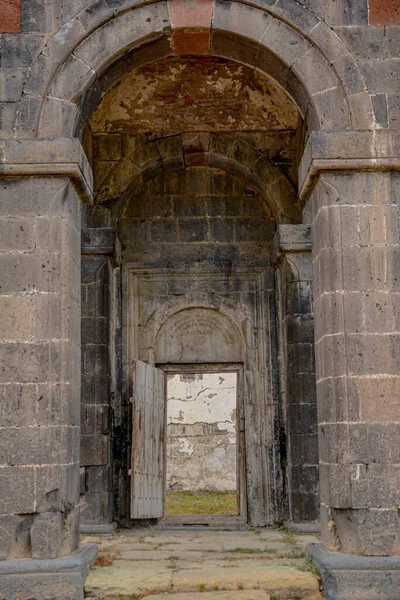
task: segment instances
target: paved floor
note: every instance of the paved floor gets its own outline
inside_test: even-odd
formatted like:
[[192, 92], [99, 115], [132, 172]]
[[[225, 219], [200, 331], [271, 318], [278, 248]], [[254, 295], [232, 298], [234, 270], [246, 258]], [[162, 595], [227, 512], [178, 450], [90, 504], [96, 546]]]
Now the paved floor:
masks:
[[223, 530], [160, 530], [154, 529], [122, 530], [111, 536], [83, 536], [83, 543], [97, 543], [100, 551], [97, 563], [92, 569], [86, 583], [86, 598], [129, 600], [145, 598], [151, 600], [166, 598], [173, 600], [320, 600], [318, 572], [304, 559], [304, 548], [308, 543], [318, 541], [315, 537], [308, 535], [296, 535], [272, 529], [235, 531]]

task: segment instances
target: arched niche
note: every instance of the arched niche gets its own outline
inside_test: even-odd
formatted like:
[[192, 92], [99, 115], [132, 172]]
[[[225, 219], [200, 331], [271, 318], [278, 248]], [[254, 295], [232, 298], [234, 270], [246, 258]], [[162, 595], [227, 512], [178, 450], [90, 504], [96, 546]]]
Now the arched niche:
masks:
[[156, 338], [154, 357], [156, 364], [167, 363], [175, 364], [184, 363], [194, 364], [199, 363], [238, 363], [243, 362], [243, 340], [237, 327], [229, 318], [218, 310], [194, 307], [185, 309], [174, 314], [165, 322], [159, 331]]

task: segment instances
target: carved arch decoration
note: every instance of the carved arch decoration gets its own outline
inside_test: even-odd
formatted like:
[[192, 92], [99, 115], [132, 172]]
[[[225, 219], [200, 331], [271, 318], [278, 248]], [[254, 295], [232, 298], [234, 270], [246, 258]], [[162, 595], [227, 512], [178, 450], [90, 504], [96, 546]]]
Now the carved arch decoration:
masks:
[[[253, 362], [254, 357], [250, 360], [249, 356], [245, 356], [247, 352], [254, 353], [256, 346], [256, 340], [253, 329], [254, 325], [251, 315], [246, 313], [246, 309], [239, 310], [230, 308], [228, 303], [213, 294], [201, 293], [189, 294], [173, 297], [163, 306], [156, 311], [141, 329], [140, 334], [140, 347], [148, 353], [147, 359], [152, 363], [159, 362], [171, 362], [170, 358], [166, 360], [162, 359], [161, 351], [164, 357], [168, 351], [165, 342], [170, 338], [171, 332], [168, 323], [173, 324], [178, 320], [178, 315], [185, 315], [192, 311], [199, 311], [204, 313], [202, 323], [208, 322], [205, 314], [213, 316], [214, 323], [216, 330], [225, 332], [229, 343], [233, 344], [234, 355], [229, 353], [229, 347], [225, 344], [223, 352], [230, 357], [225, 359], [217, 358], [209, 362], [246, 362], [247, 365]], [[204, 357], [203, 360], [196, 359], [191, 362], [204, 362]]]
[[202, 363], [206, 362], [223, 363], [241, 363], [243, 359], [243, 342], [237, 326], [226, 316], [220, 311], [210, 308], [194, 307], [184, 309], [173, 314], [162, 326], [157, 334], [154, 350], [154, 358], [156, 363]]
[[[154, 56], [162, 57], [185, 54], [201, 54], [228, 58], [267, 72], [293, 97], [312, 130], [370, 129], [375, 127], [372, 105], [363, 77], [353, 56], [333, 30], [306, 8], [294, 0], [277, 1], [271, 8], [246, 4], [241, 1], [206, 0], [198, 9], [182, 10], [182, 3], [175, 0], [139, 3], [135, 0], [121, 0], [112, 4], [94, 2], [79, 12], [59, 29], [47, 43], [31, 69], [16, 120], [16, 135], [24, 137], [73, 137], [79, 134], [93, 107], [122, 75], [127, 62], [129, 68], [154, 60]], [[157, 55], [150, 56], [145, 47], [150, 42]], [[123, 57], [125, 61], [125, 67], [120, 63]], [[185, 47], [182, 40], [189, 40]], [[282, 44], [282, 38], [289, 42]]]

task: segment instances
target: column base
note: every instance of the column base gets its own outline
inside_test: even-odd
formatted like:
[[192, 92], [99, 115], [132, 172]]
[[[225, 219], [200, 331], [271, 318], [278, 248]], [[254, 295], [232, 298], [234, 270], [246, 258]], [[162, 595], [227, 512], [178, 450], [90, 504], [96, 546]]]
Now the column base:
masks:
[[108, 524], [80, 524], [80, 530], [81, 534], [86, 535], [111, 535], [115, 532], [117, 528], [117, 522], [113, 522]]
[[93, 545], [80, 546], [71, 556], [55, 559], [23, 559], [0, 562], [0, 600], [55, 600], [84, 600], [84, 583], [91, 564], [96, 558], [98, 551], [97, 546]]
[[284, 522], [289, 532], [301, 534], [306, 534], [319, 535], [321, 531], [321, 527], [320, 523], [297, 523], [290, 521]]
[[310, 544], [306, 550], [307, 556], [311, 558], [320, 571], [326, 600], [400, 600], [400, 556], [383, 557], [379, 556], [363, 556], [329, 552], [320, 544]]

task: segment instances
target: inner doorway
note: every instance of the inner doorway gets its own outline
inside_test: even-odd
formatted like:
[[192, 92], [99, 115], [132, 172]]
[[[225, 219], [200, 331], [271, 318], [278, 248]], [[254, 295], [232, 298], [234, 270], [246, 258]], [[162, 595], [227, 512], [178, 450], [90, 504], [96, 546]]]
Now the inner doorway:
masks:
[[245, 498], [244, 433], [244, 418], [240, 393], [242, 369], [240, 365], [164, 365], [165, 372], [166, 417], [165, 520], [185, 524], [210, 524], [246, 520]]
[[237, 373], [197, 373], [170, 374], [167, 377], [167, 441], [166, 464], [166, 514], [238, 514], [237, 487], [237, 449], [238, 445], [237, 406]]

